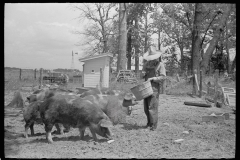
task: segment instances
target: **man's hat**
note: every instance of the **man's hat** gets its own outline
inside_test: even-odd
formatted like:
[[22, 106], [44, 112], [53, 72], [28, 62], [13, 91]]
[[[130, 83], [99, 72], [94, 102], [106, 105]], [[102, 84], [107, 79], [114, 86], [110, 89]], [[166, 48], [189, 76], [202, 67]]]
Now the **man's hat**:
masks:
[[147, 52], [143, 54], [143, 59], [148, 60], [146, 61], [154, 60], [158, 58], [164, 53], [167, 48], [162, 49], [157, 51], [156, 52], [155, 47], [151, 47], [150, 53], [148, 50]]

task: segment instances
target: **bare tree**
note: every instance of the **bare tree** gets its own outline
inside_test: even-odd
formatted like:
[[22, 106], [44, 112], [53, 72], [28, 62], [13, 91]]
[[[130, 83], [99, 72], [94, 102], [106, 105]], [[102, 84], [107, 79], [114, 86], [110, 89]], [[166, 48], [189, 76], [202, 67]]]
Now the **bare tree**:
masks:
[[121, 70], [125, 70], [126, 68], [126, 57], [127, 41], [127, 4], [125, 3], [119, 3], [119, 49], [118, 58], [117, 67], [117, 71]]
[[[192, 56], [191, 61], [192, 59], [192, 74], [194, 74], [194, 70], [199, 70], [200, 54], [200, 47], [201, 43], [200, 32], [201, 25], [203, 14], [203, 4], [201, 3], [196, 3], [195, 6], [195, 13], [193, 25], [192, 34]], [[194, 80], [193, 83], [193, 93], [196, 94], [196, 85]]]
[[107, 45], [109, 35], [111, 35], [113, 18], [114, 19], [117, 15], [117, 14], [114, 15], [110, 14], [111, 9], [115, 7], [115, 3], [97, 3], [87, 4], [83, 3], [82, 6], [73, 5], [72, 7], [75, 11], [76, 10], [80, 11], [80, 16], [78, 17], [80, 21], [83, 21], [86, 17], [89, 21], [90, 20], [87, 27], [83, 32], [77, 31], [73, 31], [73, 33], [83, 35], [85, 35], [87, 42], [83, 43], [79, 43], [76, 45], [82, 45], [91, 44], [95, 47], [93, 47], [93, 51], [97, 51], [101, 53], [104, 53], [108, 51], [108, 43]]

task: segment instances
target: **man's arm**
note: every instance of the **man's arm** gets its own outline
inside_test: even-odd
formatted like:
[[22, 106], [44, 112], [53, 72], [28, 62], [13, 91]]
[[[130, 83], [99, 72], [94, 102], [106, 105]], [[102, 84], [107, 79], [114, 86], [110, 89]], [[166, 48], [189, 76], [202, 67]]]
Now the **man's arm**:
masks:
[[160, 63], [158, 67], [157, 66], [157, 70], [159, 70], [160, 76], [158, 76], [147, 79], [151, 81], [152, 80], [156, 82], [158, 82], [164, 79], [166, 79], [166, 72], [165, 67], [163, 63]]
[[160, 82], [162, 80], [168, 78], [164, 75], [161, 75], [157, 77], [148, 78], [149, 81]]

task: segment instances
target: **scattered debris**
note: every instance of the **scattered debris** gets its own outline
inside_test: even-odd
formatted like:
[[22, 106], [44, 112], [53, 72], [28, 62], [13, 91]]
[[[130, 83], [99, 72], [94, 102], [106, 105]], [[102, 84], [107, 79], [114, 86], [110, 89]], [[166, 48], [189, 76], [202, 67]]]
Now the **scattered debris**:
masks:
[[223, 122], [225, 120], [229, 120], [229, 113], [211, 113], [211, 114], [207, 116], [203, 116], [202, 119], [203, 122], [207, 122], [211, 121], [216, 122]]
[[181, 133], [188, 134], [189, 134], [189, 131], [184, 131]]
[[114, 140], [111, 140], [107, 141], [109, 144], [113, 142], [114, 142]]
[[176, 139], [178, 140], [174, 140], [174, 142], [179, 143], [183, 141], [185, 139]]
[[164, 124], [163, 122], [164, 125], [169, 126], [169, 124], [165, 122]]

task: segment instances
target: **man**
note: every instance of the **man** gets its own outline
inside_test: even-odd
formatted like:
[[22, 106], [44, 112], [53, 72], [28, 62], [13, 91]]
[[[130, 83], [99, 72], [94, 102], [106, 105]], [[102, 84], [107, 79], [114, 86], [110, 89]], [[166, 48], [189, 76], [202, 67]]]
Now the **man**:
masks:
[[154, 47], [152, 46], [150, 46], [149, 50], [143, 55], [143, 59], [146, 60], [146, 61], [143, 67], [143, 71], [145, 71], [145, 81], [149, 80], [151, 83], [154, 94], [144, 99], [144, 111], [147, 117], [147, 123], [146, 128], [150, 127], [150, 130], [154, 130], [157, 128], [158, 118], [158, 113], [159, 97], [161, 84], [162, 80], [166, 77], [166, 72], [165, 67], [162, 61], [161, 56], [163, 52], [167, 49], [164, 49], [160, 51], [156, 51]]

